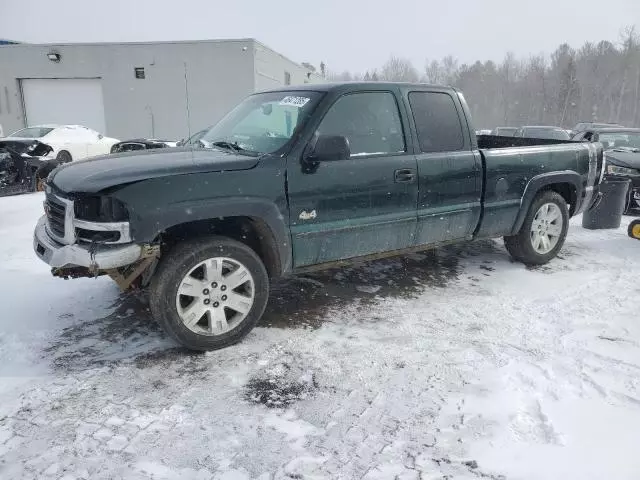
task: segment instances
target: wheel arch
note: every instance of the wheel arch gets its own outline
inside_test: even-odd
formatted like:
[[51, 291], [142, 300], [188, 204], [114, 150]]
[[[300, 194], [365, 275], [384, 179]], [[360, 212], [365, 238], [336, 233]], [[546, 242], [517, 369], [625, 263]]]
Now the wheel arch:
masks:
[[292, 263], [292, 255], [288, 229], [281, 212], [275, 204], [262, 199], [237, 199], [230, 198], [201, 202], [192, 202], [171, 206], [160, 210], [140, 212], [133, 210], [131, 217], [131, 231], [135, 241], [145, 243], [162, 242], [165, 248], [172, 248], [179, 240], [206, 235], [215, 234], [232, 238], [248, 245], [258, 254], [265, 264], [270, 276], [277, 277], [290, 270]]
[[543, 191], [553, 191], [562, 196], [569, 206], [569, 216], [572, 217], [579, 207], [578, 203], [582, 198], [582, 178], [578, 173], [571, 171], [562, 171], [558, 172], [553, 172], [537, 175], [530, 179], [526, 186], [521, 201], [521, 205], [512, 230], [510, 234], [514, 235], [519, 231], [523, 224], [532, 202], [539, 193]]
[[61, 148], [55, 154], [55, 159], [61, 161], [59, 157], [61, 154], [65, 153], [67, 154], [69, 158], [69, 162], [73, 161], [73, 157], [74, 158], [71, 152], [67, 149]]

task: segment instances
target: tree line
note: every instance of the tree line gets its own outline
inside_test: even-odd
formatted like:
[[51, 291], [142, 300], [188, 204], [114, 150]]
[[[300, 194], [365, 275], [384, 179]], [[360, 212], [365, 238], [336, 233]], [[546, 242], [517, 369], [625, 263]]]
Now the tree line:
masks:
[[587, 42], [576, 50], [564, 42], [549, 56], [533, 55], [528, 58], [518, 58], [512, 53], [507, 53], [501, 62], [477, 61], [471, 64], [461, 63], [451, 55], [438, 60], [427, 61], [421, 72], [406, 58], [393, 56], [379, 68], [361, 73], [346, 71], [339, 73], [328, 71], [325, 76], [331, 81], [350, 81], [354, 80], [422, 82], [456, 86], [463, 92], [471, 110], [476, 128], [492, 128], [497, 126], [554, 125], [569, 128], [579, 122], [605, 122], [640, 127], [640, 37], [634, 27], [626, 27], [621, 33], [619, 41], [613, 42], [604, 40], [597, 43]]

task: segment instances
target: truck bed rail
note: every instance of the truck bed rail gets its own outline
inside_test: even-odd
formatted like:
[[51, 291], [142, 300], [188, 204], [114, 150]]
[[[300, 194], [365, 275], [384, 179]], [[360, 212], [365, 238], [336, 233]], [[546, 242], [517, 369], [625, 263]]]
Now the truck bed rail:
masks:
[[477, 141], [479, 149], [490, 149], [516, 147], [540, 146], [564, 144], [581, 143], [570, 140], [542, 139], [536, 138], [511, 137], [491, 135], [476, 135]]

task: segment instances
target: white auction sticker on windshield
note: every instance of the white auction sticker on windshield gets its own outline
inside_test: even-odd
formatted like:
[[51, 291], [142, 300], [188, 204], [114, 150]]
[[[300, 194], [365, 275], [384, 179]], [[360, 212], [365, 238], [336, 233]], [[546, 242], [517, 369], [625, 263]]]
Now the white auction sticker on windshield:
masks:
[[292, 106], [296, 107], [301, 108], [310, 100], [310, 98], [297, 96], [286, 96], [280, 101], [279, 105], [284, 106]]

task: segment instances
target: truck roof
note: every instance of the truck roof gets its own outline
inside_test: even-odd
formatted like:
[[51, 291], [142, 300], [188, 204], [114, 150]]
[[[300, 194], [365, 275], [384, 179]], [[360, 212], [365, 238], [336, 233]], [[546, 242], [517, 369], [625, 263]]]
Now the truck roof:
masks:
[[362, 90], [373, 89], [377, 90], [393, 88], [399, 86], [412, 87], [422, 89], [427, 88], [431, 89], [452, 91], [454, 88], [449, 86], [428, 84], [424, 83], [396, 82], [384, 82], [374, 81], [366, 82], [359, 81], [355, 82], [336, 82], [313, 84], [291, 85], [282, 86], [274, 89], [264, 90], [269, 92], [288, 91], [311, 91], [326, 92], [352, 90]]
[[626, 127], [596, 127], [585, 130], [590, 131], [601, 133], [640, 133], [640, 128]]

